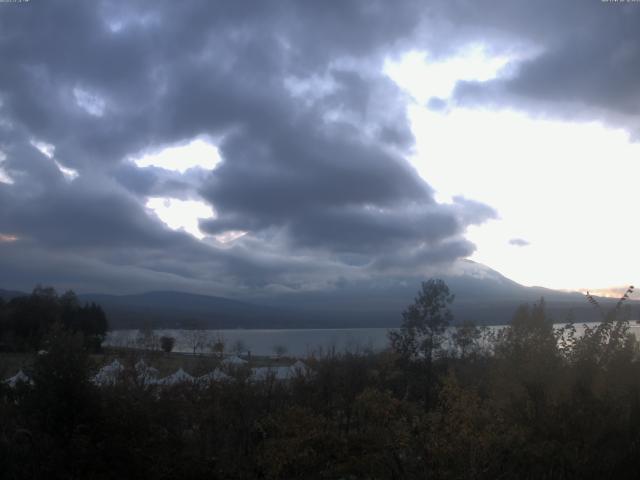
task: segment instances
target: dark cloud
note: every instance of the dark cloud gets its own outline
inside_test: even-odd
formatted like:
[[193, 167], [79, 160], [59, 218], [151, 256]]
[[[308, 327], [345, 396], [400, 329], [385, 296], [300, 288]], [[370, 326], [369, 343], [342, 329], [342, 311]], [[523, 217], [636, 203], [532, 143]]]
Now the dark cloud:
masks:
[[[586, 2], [575, 0], [564, 2], [544, 1], [535, 3], [522, 0], [492, 2], [494, 15], [485, 15], [485, 8], [478, 3], [459, 1], [442, 7], [446, 14], [465, 11], [459, 18], [458, 29], [468, 32], [465, 41], [480, 42], [499, 49], [500, 45], [511, 44], [511, 54], [518, 52], [519, 58], [508, 68], [506, 75], [487, 82], [459, 82], [453, 97], [458, 104], [477, 106], [516, 107], [531, 113], [566, 119], [586, 121], [603, 121], [613, 126], [625, 128], [636, 138], [640, 132], [640, 86], [636, 80], [640, 74], [640, 8], [638, 4], [623, 2]], [[505, 38], [513, 40], [506, 44]]]
[[258, 133], [238, 135], [223, 145], [222, 152], [226, 161], [214, 171], [209, 182], [204, 185], [203, 194], [220, 212], [219, 218], [203, 222], [203, 228], [213, 234], [229, 230], [246, 230], [254, 232], [275, 228], [285, 229], [293, 245], [324, 248], [347, 253], [372, 251], [379, 253], [419, 242], [435, 242], [461, 232], [469, 222], [485, 220], [486, 212], [463, 222], [446, 207], [434, 204], [431, 190], [404, 161], [378, 147], [348, 138], [342, 131], [319, 132], [309, 125], [304, 137], [296, 138], [288, 131], [262, 139]]
[[436, 97], [433, 97], [428, 100], [427, 104], [427, 108], [434, 111], [442, 111], [446, 110], [447, 106], [447, 102], [444, 100], [440, 98]]
[[522, 247], [530, 245], [530, 242], [524, 239], [520, 238], [511, 238], [508, 243], [513, 246]]
[[[14, 288], [38, 281], [112, 291], [173, 287], [202, 292], [298, 291], [336, 288], [335, 278], [368, 280], [385, 275], [401, 277], [469, 255], [474, 246], [463, 237], [466, 228], [495, 216], [489, 207], [459, 198], [449, 205], [438, 204], [431, 189], [405, 159], [414, 143], [406, 116], [404, 94], [381, 72], [384, 59], [415, 44], [431, 12], [421, 2], [405, 1], [392, 5], [382, 1], [241, 3], [201, 1], [187, 2], [32, 2], [0, 8], [0, 149], [6, 157], [2, 165], [14, 184], [0, 183], [0, 232], [17, 236], [19, 241], [0, 243], [0, 281]], [[237, 229], [248, 233], [230, 245], [211, 239], [201, 242], [182, 232], [171, 231], [143, 207], [149, 195], [208, 201], [218, 216], [202, 222], [202, 229], [213, 235]], [[145, 151], [184, 142], [202, 135], [218, 139], [222, 160], [213, 172], [194, 167], [183, 174], [155, 167], [139, 168], [129, 159]], [[52, 159], [33, 146], [42, 141], [55, 147]], [[79, 172], [75, 181], [66, 178], [55, 163]]]

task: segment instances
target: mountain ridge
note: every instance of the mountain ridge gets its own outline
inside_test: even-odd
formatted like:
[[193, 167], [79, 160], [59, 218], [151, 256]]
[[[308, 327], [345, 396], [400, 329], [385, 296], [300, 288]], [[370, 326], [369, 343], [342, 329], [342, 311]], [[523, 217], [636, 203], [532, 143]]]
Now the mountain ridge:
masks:
[[[97, 293], [78, 294], [81, 302], [95, 302], [102, 306], [113, 329], [138, 328], [148, 325], [158, 328], [197, 328], [216, 329], [239, 328], [321, 328], [394, 327], [400, 324], [402, 310], [412, 302], [422, 279], [417, 277], [405, 281], [376, 286], [353, 283], [327, 291], [305, 292], [270, 297], [238, 299], [172, 290], [162, 290], [120, 295]], [[545, 299], [548, 312], [556, 322], [563, 322], [571, 313], [579, 323], [599, 320], [597, 311], [589, 304], [581, 293], [560, 291], [541, 287], [528, 287], [521, 285], [487, 266], [468, 260], [464, 260], [454, 265], [445, 275], [440, 274], [456, 297], [452, 309], [456, 322], [471, 320], [478, 324], [507, 324], [519, 305]], [[28, 294], [17, 291], [0, 289], [0, 297], [7, 299]], [[610, 308], [618, 300], [604, 297], [597, 297], [604, 308]]]

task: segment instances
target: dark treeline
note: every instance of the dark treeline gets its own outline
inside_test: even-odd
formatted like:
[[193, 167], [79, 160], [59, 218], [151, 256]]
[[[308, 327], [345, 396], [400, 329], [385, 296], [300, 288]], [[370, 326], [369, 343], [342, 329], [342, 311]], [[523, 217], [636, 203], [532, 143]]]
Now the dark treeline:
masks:
[[509, 326], [495, 334], [468, 324], [459, 326], [450, 338], [444, 334], [451, 317], [448, 307], [453, 299], [444, 283], [434, 280], [424, 284], [415, 302], [404, 312], [402, 329], [390, 337], [389, 351], [333, 354], [307, 360], [312, 372], [287, 382], [251, 382], [246, 371], [239, 369], [233, 379], [203, 387], [187, 384], [161, 388], [142, 384], [126, 372], [115, 386], [97, 388], [88, 380], [94, 370], [80, 336], [56, 327], [47, 337], [48, 354], [37, 356], [30, 374], [34, 384], [21, 384], [18, 388], [0, 387], [0, 465], [4, 465], [3, 478], [256, 479], [388, 479], [419, 478], [454, 479], [500, 479], [637, 478], [640, 465], [640, 365], [637, 342], [619, 308], [603, 314], [602, 322], [579, 336], [572, 325], [555, 331], [542, 303], [519, 308]]
[[47, 333], [51, 330], [52, 326], [59, 323], [61, 327], [73, 333], [77, 332], [82, 333], [85, 343], [94, 350], [99, 349], [108, 328], [107, 320], [102, 308], [94, 303], [81, 305], [74, 291], [68, 291], [62, 295], [58, 295], [54, 288], [48, 287], [36, 286], [31, 295], [15, 297], [6, 302], [0, 297], [0, 349], [20, 351], [29, 350], [37, 350], [43, 347], [43, 341]]

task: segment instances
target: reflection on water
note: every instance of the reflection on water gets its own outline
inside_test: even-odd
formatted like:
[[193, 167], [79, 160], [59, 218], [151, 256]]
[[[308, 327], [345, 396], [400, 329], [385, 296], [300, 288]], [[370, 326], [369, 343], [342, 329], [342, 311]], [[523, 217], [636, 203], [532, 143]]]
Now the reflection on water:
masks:
[[[292, 329], [270, 330], [237, 329], [223, 330], [191, 330], [159, 329], [152, 332], [156, 340], [162, 336], [170, 336], [177, 340], [173, 351], [189, 353], [194, 351], [207, 353], [211, 352], [216, 341], [220, 338], [224, 340], [225, 351], [230, 352], [236, 349], [256, 355], [272, 355], [277, 353], [300, 357], [334, 350], [338, 352], [350, 351], [355, 352], [368, 350], [379, 351], [388, 346], [387, 333], [390, 329], [382, 328], [357, 328], [355, 329]], [[117, 330], [109, 332], [104, 346], [136, 347], [142, 345], [139, 343], [143, 335], [139, 330]], [[633, 321], [630, 325], [630, 329], [637, 337], [640, 327]], [[576, 334], [581, 335], [584, 330], [584, 324], [576, 324]], [[499, 330], [504, 326], [489, 326], [490, 330]], [[565, 324], [556, 324], [557, 329]], [[593, 326], [597, 323], [591, 323], [587, 326]]]

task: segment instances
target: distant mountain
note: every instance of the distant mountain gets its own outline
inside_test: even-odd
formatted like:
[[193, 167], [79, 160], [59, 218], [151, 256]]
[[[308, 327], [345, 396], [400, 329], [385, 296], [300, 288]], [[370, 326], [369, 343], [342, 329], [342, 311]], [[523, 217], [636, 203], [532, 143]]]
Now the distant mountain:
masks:
[[[571, 312], [577, 322], [599, 321], [598, 313], [586, 300], [582, 293], [559, 291], [541, 287], [525, 287], [505, 277], [487, 266], [468, 260], [458, 262], [451, 273], [444, 277], [451, 290], [457, 295], [452, 309], [458, 319], [469, 319], [481, 324], [508, 323], [517, 307], [524, 303], [532, 303], [544, 298], [549, 315], [557, 322], [564, 322]], [[597, 298], [603, 308], [611, 308], [617, 300], [608, 298]]]
[[[581, 293], [560, 291], [539, 287], [525, 287], [486, 266], [469, 260], [461, 260], [446, 272], [437, 276], [445, 281], [455, 296], [452, 311], [457, 322], [471, 320], [478, 324], [504, 324], [509, 322], [518, 306], [524, 303], [530, 304], [544, 298], [549, 313], [555, 322], [563, 322], [571, 312], [577, 322], [599, 321], [598, 314]], [[266, 300], [270, 306], [285, 306], [307, 312], [315, 318], [322, 317], [336, 322], [345, 321], [344, 325], [397, 326], [401, 321], [401, 313], [413, 300], [424, 278], [417, 277], [397, 282], [385, 282], [373, 285], [369, 282], [350, 284], [346, 282], [342, 287], [331, 291], [298, 293]], [[617, 300], [599, 297], [599, 301], [605, 309], [613, 306]], [[637, 310], [639, 302], [630, 302]]]
[[109, 319], [112, 328], [137, 328], [149, 324], [155, 327], [176, 328], [262, 328], [284, 328], [298, 326], [291, 314], [274, 307], [257, 305], [225, 298], [172, 291], [157, 291], [139, 294], [127, 295], [85, 294], [78, 296], [82, 302], [94, 302], [102, 306]]
[[6, 290], [0, 289], [0, 296], [3, 300], [7, 301], [13, 298], [28, 295], [27, 293], [18, 291]]
[[[208, 328], [217, 329], [240, 328], [324, 328], [395, 327], [401, 323], [401, 313], [413, 300], [424, 277], [355, 282], [339, 282], [334, 288], [322, 291], [302, 292], [240, 300], [172, 291], [159, 291], [130, 295], [84, 294], [78, 296], [82, 302], [95, 302], [104, 308], [112, 329], [137, 328], [150, 324], [155, 328]], [[564, 322], [571, 312], [577, 323], [599, 320], [597, 311], [588, 303], [583, 294], [558, 291], [539, 287], [524, 287], [486, 266], [469, 260], [458, 261], [446, 274], [438, 276], [445, 280], [456, 297], [452, 307], [456, 322], [471, 320], [478, 324], [508, 324], [519, 304], [535, 302], [544, 297], [549, 314], [557, 322]], [[21, 292], [0, 290], [0, 297], [7, 299], [27, 294]], [[610, 308], [616, 303], [616, 299], [598, 298], [604, 309]], [[629, 302], [631, 308], [637, 310], [640, 302]]]

